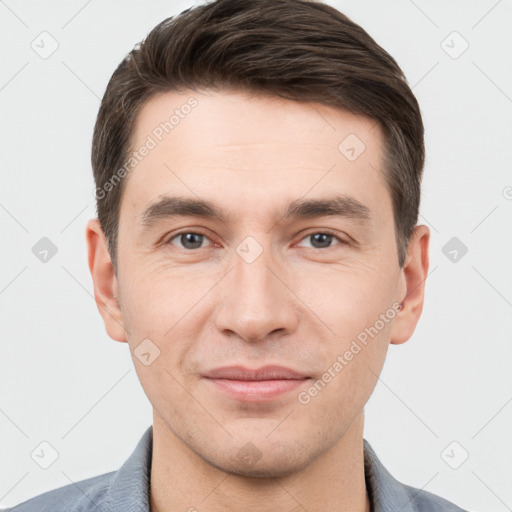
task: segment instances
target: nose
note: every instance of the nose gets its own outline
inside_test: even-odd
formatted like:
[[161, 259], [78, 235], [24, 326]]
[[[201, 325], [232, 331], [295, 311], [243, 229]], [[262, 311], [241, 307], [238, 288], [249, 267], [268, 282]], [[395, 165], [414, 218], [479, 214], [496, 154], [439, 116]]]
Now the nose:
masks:
[[251, 342], [269, 339], [278, 335], [282, 336], [292, 332], [296, 329], [300, 316], [298, 308], [298, 300], [290, 283], [289, 273], [272, 258], [271, 251], [265, 249], [255, 261], [246, 260], [235, 251], [233, 255], [233, 268], [222, 282], [219, 291], [220, 303], [215, 312], [215, 322], [217, 329], [225, 335], [237, 336], [243, 340]]

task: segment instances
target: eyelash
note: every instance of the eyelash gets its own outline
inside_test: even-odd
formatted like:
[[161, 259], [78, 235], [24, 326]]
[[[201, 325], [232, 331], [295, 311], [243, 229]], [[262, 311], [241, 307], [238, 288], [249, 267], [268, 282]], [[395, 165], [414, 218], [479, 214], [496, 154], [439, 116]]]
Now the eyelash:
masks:
[[[312, 231], [306, 234], [302, 237], [300, 241], [301, 241], [315, 234], [320, 234], [327, 235], [331, 236], [339, 242], [338, 246], [339, 245], [346, 245], [348, 242], [332, 231], [327, 229], [328, 230]], [[315, 248], [313, 247], [309, 249], [318, 250], [323, 250], [332, 249], [336, 246], [335, 245], [325, 248]]]
[[[306, 234], [301, 238], [299, 242], [315, 234], [322, 234], [331, 236], [341, 243], [338, 245], [346, 245], [348, 242], [339, 237], [336, 233], [327, 229], [327, 230], [312, 231]], [[195, 231], [189, 230], [185, 230], [175, 234], [164, 243], [166, 245], [172, 245], [171, 241], [180, 236], [186, 234], [192, 234], [201, 235], [207, 238], [209, 238], [207, 234], [199, 230]], [[331, 246], [326, 248], [316, 248], [312, 247], [308, 249], [310, 249], [323, 251], [334, 248], [336, 246]], [[185, 251], [190, 252], [196, 251], [204, 247], [200, 247], [196, 249], [188, 249], [184, 248]]]

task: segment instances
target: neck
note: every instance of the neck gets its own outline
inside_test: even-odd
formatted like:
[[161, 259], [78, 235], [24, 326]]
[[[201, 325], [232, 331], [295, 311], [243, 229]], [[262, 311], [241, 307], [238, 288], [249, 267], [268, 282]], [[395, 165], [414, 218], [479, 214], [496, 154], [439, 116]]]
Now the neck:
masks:
[[364, 473], [363, 432], [364, 414], [362, 411], [341, 439], [329, 450], [299, 472], [279, 478], [247, 477], [228, 473], [214, 467], [204, 460], [173, 434], [158, 414], [154, 413], [150, 498], [151, 512], [219, 512], [266, 511], [270, 510], [295, 512], [300, 511], [335, 510], [339, 512], [370, 512], [370, 504], [366, 490]]

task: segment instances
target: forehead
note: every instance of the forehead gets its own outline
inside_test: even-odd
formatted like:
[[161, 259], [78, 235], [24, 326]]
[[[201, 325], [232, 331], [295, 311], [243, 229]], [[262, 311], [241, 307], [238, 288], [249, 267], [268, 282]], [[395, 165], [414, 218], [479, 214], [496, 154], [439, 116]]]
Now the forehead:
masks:
[[[195, 144], [201, 145], [203, 149], [211, 148], [230, 149], [233, 153], [238, 150], [238, 145], [243, 146], [243, 151], [259, 151], [258, 145], [273, 142], [284, 147], [291, 143], [296, 151], [298, 141], [307, 146], [321, 144], [337, 157], [340, 151], [338, 145], [345, 135], [352, 134], [366, 145], [380, 144], [380, 129], [373, 119], [317, 103], [293, 101], [270, 95], [264, 95], [235, 90], [210, 90], [194, 91], [190, 90], [181, 92], [167, 92], [154, 95], [143, 105], [136, 119], [133, 139], [136, 146], [144, 143], [148, 135], [160, 145], [166, 146], [183, 136], [193, 135]], [[358, 142], [358, 150], [363, 149]]]
[[127, 175], [123, 198], [128, 197], [132, 208], [140, 211], [162, 194], [184, 195], [229, 200], [234, 205], [242, 194], [245, 201], [238, 201], [240, 207], [268, 203], [272, 195], [293, 200], [306, 194], [319, 195], [332, 192], [334, 188], [359, 194], [361, 201], [372, 192], [382, 195], [387, 193], [382, 167], [382, 138], [379, 126], [371, 119], [315, 103], [296, 102], [273, 96], [252, 95], [238, 91], [190, 91], [161, 93], [149, 99], [137, 116], [132, 139], [132, 152], [138, 152], [137, 162]]

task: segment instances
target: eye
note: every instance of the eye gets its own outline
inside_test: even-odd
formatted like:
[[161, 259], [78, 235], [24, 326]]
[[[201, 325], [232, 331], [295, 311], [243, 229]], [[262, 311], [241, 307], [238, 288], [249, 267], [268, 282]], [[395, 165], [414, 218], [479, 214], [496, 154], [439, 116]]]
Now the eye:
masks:
[[313, 249], [323, 249], [332, 247], [333, 238], [342, 244], [347, 243], [335, 234], [331, 232], [327, 231], [322, 231], [320, 232], [314, 232], [307, 235], [300, 241], [310, 239]]
[[181, 243], [183, 248], [188, 250], [192, 250], [201, 248], [204, 240], [209, 238], [204, 234], [196, 232], [184, 231], [185, 232], [177, 233], [165, 243], [175, 245], [172, 240], [178, 239], [179, 243]]
[[[172, 236], [166, 243], [188, 250], [193, 250], [208, 247], [202, 244], [206, 241], [210, 240], [204, 233], [189, 231], [183, 231]], [[312, 249], [327, 249], [333, 246], [333, 241], [338, 241], [338, 245], [346, 244], [346, 242], [334, 233], [327, 231], [320, 231], [311, 233], [302, 238], [301, 241], [310, 239]]]

